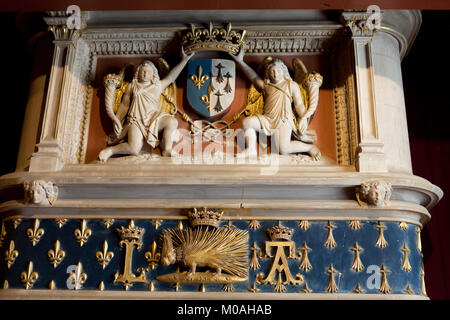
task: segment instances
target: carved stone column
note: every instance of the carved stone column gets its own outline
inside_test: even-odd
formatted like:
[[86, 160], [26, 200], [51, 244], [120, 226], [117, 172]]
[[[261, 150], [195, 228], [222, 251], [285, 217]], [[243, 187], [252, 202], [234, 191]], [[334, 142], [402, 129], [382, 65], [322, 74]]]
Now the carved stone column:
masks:
[[78, 31], [74, 29], [69, 29], [67, 25], [68, 16], [64, 13], [55, 13], [50, 17], [45, 18], [46, 23], [49, 25], [48, 29], [52, 32], [55, 38], [54, 42], [55, 46], [44, 112], [41, 131], [38, 143], [36, 144], [37, 152], [33, 153], [30, 162], [29, 171], [39, 172], [46, 171], [57, 171], [61, 169], [63, 165], [62, 156], [63, 149], [61, 144], [64, 120], [66, 110], [65, 106], [69, 88], [67, 84], [67, 80], [69, 71], [66, 66], [70, 66], [74, 56], [74, 50]]
[[359, 122], [359, 142], [356, 161], [358, 171], [363, 172], [387, 172], [384, 149], [384, 143], [380, 138], [376, 107], [372, 53], [372, 39], [376, 31], [371, 20], [370, 13], [364, 12], [350, 11], [352, 12], [343, 12], [341, 18], [344, 25], [350, 30], [352, 38], [352, 46], [354, 58], [356, 90], [356, 97]]

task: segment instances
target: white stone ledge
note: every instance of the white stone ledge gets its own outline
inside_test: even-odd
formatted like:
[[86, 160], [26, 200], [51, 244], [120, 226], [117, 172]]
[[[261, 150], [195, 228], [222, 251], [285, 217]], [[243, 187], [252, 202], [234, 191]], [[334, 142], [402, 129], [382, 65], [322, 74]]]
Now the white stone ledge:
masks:
[[166, 300], [178, 299], [189, 300], [429, 300], [427, 296], [403, 294], [361, 294], [339, 293], [330, 294], [322, 293], [242, 293], [198, 292], [158, 292], [136, 291], [117, 291], [75, 290], [41, 290], [7, 289], [5, 290], [0, 290], [0, 299], [9, 300], [84, 300], [88, 299], [99, 300], [131, 299]]

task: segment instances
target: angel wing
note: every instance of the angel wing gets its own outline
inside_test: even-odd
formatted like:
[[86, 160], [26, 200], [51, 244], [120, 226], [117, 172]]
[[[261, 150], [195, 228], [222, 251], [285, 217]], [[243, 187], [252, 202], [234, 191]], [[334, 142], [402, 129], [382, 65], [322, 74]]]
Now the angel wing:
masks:
[[[176, 114], [177, 110], [176, 104], [176, 86], [174, 81], [163, 91], [159, 100], [159, 108], [160, 112], [165, 112], [172, 115]], [[160, 57], [157, 62], [160, 78], [164, 78], [170, 71], [170, 67], [166, 60]]]

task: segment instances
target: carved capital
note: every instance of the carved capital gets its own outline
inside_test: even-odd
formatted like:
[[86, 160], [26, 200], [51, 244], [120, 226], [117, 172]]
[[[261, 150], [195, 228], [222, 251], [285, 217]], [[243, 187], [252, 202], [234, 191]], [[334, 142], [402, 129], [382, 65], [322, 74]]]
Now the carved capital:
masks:
[[58, 194], [58, 188], [51, 181], [37, 180], [25, 181], [23, 185], [24, 193], [24, 200], [26, 204], [51, 205], [57, 200]]
[[352, 37], [373, 37], [377, 30], [380, 29], [382, 12], [373, 10], [374, 11], [369, 10], [365, 11], [346, 11], [342, 12], [341, 19], [341, 23], [351, 31]]
[[390, 183], [386, 181], [378, 180], [380, 181], [371, 181], [362, 183], [360, 187], [357, 190], [357, 194], [359, 197], [359, 199], [371, 205], [379, 207], [384, 206], [389, 201], [392, 194], [392, 187]]
[[44, 19], [48, 26], [48, 30], [52, 32], [55, 38], [55, 41], [62, 42], [70, 42], [74, 40], [75, 36], [79, 34], [79, 29], [86, 27], [86, 20], [84, 16], [79, 12], [68, 13], [61, 11], [63, 12], [48, 12], [48, 17], [45, 17]]

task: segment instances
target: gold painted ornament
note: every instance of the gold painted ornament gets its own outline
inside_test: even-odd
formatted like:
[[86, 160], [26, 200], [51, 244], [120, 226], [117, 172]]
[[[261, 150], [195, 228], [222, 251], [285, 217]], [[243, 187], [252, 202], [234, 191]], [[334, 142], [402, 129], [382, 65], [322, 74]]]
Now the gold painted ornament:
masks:
[[33, 228], [28, 228], [26, 232], [28, 237], [28, 238], [33, 245], [34, 246], [39, 242], [41, 238], [44, 234], [45, 233], [44, 229], [40, 228], [39, 229], [40, 221], [39, 219], [35, 219], [33, 226]]
[[61, 250], [60, 243], [60, 242], [58, 239], [54, 244], [54, 249], [50, 249], [48, 252], [48, 254], [49, 260], [51, 265], [55, 268], [59, 265], [64, 258], [66, 254], [65, 255], [65, 251]]
[[357, 272], [359, 272], [364, 269], [364, 266], [360, 258], [360, 254], [359, 253], [364, 249], [360, 247], [359, 247], [357, 242], [355, 242], [354, 247], [350, 248], [350, 250], [354, 252], [354, 257], [353, 262], [351, 268]]
[[386, 229], [386, 226], [381, 223], [381, 221], [378, 221], [378, 224], [374, 227], [379, 231], [377, 240], [376, 241], [376, 246], [380, 248], [383, 248], [387, 246], [388, 244], [384, 236], [384, 229]]
[[19, 254], [18, 250], [15, 250], [15, 244], [13, 240], [10, 241], [9, 249], [5, 251], [5, 261], [7, 262], [7, 266], [9, 270], [10, 268], [14, 263]]
[[79, 229], [77, 228], [74, 232], [75, 237], [81, 248], [87, 241], [92, 234], [92, 230], [88, 228], [87, 229], [87, 224], [85, 219], [82, 219], [81, 222], [81, 229]]
[[327, 248], [331, 249], [335, 247], [336, 247], [337, 244], [334, 238], [333, 233], [333, 229], [334, 229], [337, 227], [330, 222], [332, 221], [328, 221], [327, 225], [324, 228], [328, 229], [328, 233], [327, 238], [324, 244]]
[[103, 243], [102, 247], [102, 251], [97, 251], [96, 254], [96, 258], [99, 264], [102, 267], [103, 271], [105, 268], [110, 262], [114, 256], [114, 254], [112, 251], [108, 251], [108, 244], [106, 240]]
[[387, 268], [385, 268], [384, 264], [383, 264], [380, 270], [380, 272], [382, 275], [381, 284], [379, 290], [380, 293], [386, 294], [390, 293], [391, 289], [387, 279], [387, 273], [391, 273], [390, 272]]
[[38, 273], [33, 270], [33, 263], [31, 260], [28, 264], [28, 266], [27, 270], [21, 273], [20, 277], [21, 281], [24, 286], [26, 290], [31, 289], [34, 284], [38, 278]]

